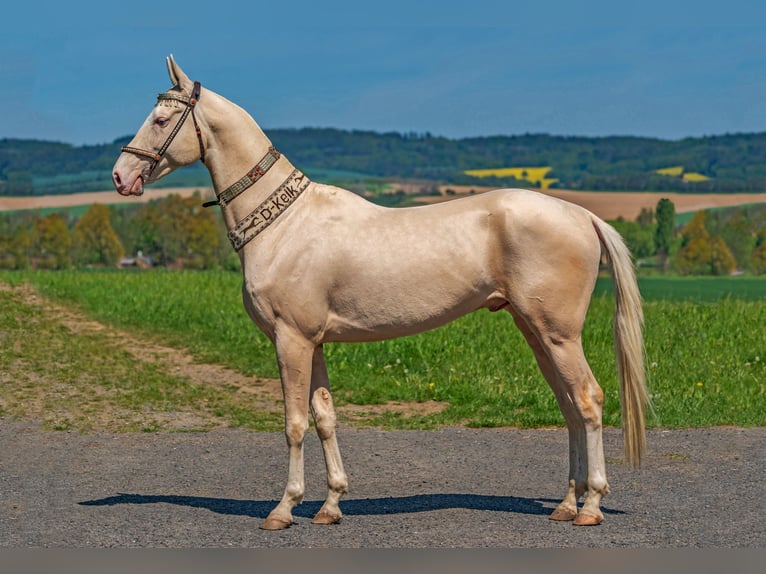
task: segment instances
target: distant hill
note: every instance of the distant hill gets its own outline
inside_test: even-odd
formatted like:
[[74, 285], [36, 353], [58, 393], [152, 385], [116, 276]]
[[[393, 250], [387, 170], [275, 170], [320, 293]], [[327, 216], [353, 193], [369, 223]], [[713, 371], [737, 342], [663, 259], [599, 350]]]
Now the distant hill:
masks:
[[[74, 146], [70, 144], [37, 140], [0, 139], [0, 195], [52, 195], [112, 189], [111, 169], [120, 152], [120, 148], [131, 140], [133, 136], [126, 136], [108, 144], [81, 146]], [[200, 164], [170, 175], [163, 180], [165, 186], [175, 187], [186, 186], [211, 186], [207, 170]]]
[[[545, 176], [551, 186], [568, 189], [626, 191], [751, 192], [766, 192], [766, 133], [734, 134], [673, 140], [633, 137], [571, 137], [540, 134], [453, 139], [423, 134], [384, 133], [317, 128], [266, 130], [276, 147], [309, 174], [335, 174], [335, 179], [364, 178], [414, 179], [461, 185], [520, 185], [514, 178], [492, 176], [481, 178], [467, 175], [465, 171], [510, 168], [496, 173], [525, 174], [524, 168], [550, 167]], [[0, 139], [0, 195], [37, 195], [102, 190], [111, 188], [110, 172], [120, 148], [132, 138], [124, 136], [109, 144], [84, 146], [36, 140]], [[200, 163], [163, 179], [165, 186], [210, 186], [210, 178]], [[536, 181], [523, 181], [522, 185], [535, 185]]]

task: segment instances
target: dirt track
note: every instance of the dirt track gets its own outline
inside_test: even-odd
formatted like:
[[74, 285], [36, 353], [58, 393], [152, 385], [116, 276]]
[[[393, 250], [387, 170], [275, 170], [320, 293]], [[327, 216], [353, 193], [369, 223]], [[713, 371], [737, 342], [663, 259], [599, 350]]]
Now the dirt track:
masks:
[[104, 204], [116, 204], [146, 202], [175, 194], [185, 197], [190, 196], [199, 191], [204, 199], [213, 199], [213, 192], [209, 189], [196, 187], [194, 188], [172, 188], [149, 190], [140, 197], [131, 196], [127, 197], [119, 195], [116, 191], [93, 192], [57, 195], [22, 197], [16, 197], [0, 196], [0, 211], [8, 211], [30, 209], [59, 208], [72, 207], [97, 203]]
[[[615, 219], [620, 216], [633, 221], [644, 208], [654, 209], [659, 199], [665, 197], [673, 201], [677, 213], [690, 212], [717, 207], [724, 207], [757, 203], [766, 203], [766, 194], [705, 194], [606, 192], [594, 192], [559, 190], [548, 190], [543, 193], [563, 199], [582, 206], [604, 219]], [[121, 196], [114, 191], [110, 191], [34, 197], [0, 197], [0, 211], [45, 208], [69, 207], [96, 203], [111, 204], [145, 202], [172, 194], [177, 194], [186, 197], [199, 190], [205, 199], [210, 199], [214, 196], [212, 190], [203, 188], [170, 188], [166, 189], [148, 189], [144, 195], [138, 198]], [[424, 203], [448, 199], [452, 196], [444, 196], [440, 198], [420, 198]], [[460, 193], [467, 193], [469, 188], [451, 187]]]
[[439, 431], [385, 431], [341, 429], [339, 438], [352, 489], [340, 504], [345, 516], [340, 525], [324, 527], [309, 524], [324, 494], [323, 466], [317, 437], [311, 432], [306, 444], [307, 500], [295, 510], [295, 523], [288, 531], [268, 532], [256, 528], [281, 495], [286, 475], [286, 452], [283, 434], [229, 430], [206, 433], [94, 434], [42, 431], [32, 424], [0, 420], [0, 546], [5, 547], [469, 547], [763, 547], [766, 542], [763, 508], [766, 428], [649, 432], [650, 455], [643, 469], [636, 471], [615, 462], [620, 455], [619, 431], [607, 428], [605, 439], [611, 493], [604, 501], [605, 522], [597, 527], [578, 527], [546, 519], [565, 490], [566, 431], [562, 430], [461, 429], [451, 428]]
[[[541, 192], [584, 207], [603, 219], [608, 220], [616, 219], [621, 216], [628, 220], [635, 220], [643, 208], [654, 210], [660, 198], [669, 198], [673, 203], [677, 213], [694, 212], [704, 209], [761, 203], [766, 203], [766, 194], [695, 194], [640, 192], [596, 192], [549, 189]], [[429, 197], [421, 198], [422, 202], [427, 203], [449, 199], [449, 197]], [[470, 188], [451, 186], [459, 193], [467, 193]]]

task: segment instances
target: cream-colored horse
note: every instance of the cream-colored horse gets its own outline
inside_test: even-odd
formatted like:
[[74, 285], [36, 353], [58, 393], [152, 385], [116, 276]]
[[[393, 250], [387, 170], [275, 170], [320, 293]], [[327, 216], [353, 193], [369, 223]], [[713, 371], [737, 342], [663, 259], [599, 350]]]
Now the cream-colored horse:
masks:
[[[243, 300], [249, 315], [275, 345], [284, 396], [289, 469], [284, 496], [262, 525], [266, 529], [282, 529], [292, 524], [292, 510], [304, 496], [303, 442], [311, 409], [326, 460], [328, 496], [313, 522], [327, 524], [341, 520], [339, 501], [348, 486], [336, 439], [336, 420], [322, 347], [325, 342], [378, 340], [423, 332], [481, 308], [508, 311], [532, 348], [541, 371], [552, 388], [569, 427], [569, 491], [550, 517], [580, 524], [598, 524], [603, 518], [599, 501], [608, 491], [602, 442], [602, 392], [584, 356], [580, 335], [603, 253], [611, 267], [616, 288], [615, 343], [621, 390], [625, 458], [637, 465], [645, 448], [644, 414], [647, 402], [643, 368], [642, 309], [630, 255], [617, 231], [585, 209], [533, 191], [500, 190], [430, 206], [385, 209], [343, 189], [310, 181], [273, 147], [259, 126], [243, 109], [188, 78], [171, 56], [166, 60], [173, 88], [162, 94], [130, 145], [124, 148], [113, 169], [114, 187], [123, 195], [142, 195], [143, 186], [201, 158], [208, 167], [234, 249], [239, 251], [243, 272]], [[578, 512], [578, 500], [587, 493], [587, 498]]]

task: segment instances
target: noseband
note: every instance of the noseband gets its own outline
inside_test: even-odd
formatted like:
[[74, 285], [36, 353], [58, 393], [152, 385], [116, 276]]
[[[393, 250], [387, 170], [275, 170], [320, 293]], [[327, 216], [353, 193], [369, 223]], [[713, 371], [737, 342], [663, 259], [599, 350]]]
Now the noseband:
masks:
[[181, 102], [186, 106], [179, 120], [161, 147], [156, 152], [128, 146], [121, 147], [121, 151], [149, 158], [152, 161], [147, 177], [151, 175], [161, 159], [180, 130], [187, 117], [191, 113], [200, 149], [200, 159], [204, 164], [205, 158], [204, 147], [202, 139], [201, 132], [194, 113], [195, 107], [199, 99], [201, 90], [201, 86], [200, 82], [194, 82], [191, 94], [187, 96], [173, 92], [167, 92], [158, 94], [157, 98], [158, 102], [166, 100], [173, 100]]

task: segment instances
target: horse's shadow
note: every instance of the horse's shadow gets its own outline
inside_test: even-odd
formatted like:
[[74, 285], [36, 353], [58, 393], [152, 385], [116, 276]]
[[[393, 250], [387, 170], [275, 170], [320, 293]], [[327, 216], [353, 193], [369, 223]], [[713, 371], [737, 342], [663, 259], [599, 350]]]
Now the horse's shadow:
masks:
[[[538, 499], [518, 497], [469, 494], [421, 494], [410, 496], [343, 500], [341, 504], [341, 511], [348, 516], [362, 516], [403, 514], [450, 509], [480, 510], [535, 515], [549, 515], [559, 501], [548, 499]], [[202, 508], [221, 514], [246, 516], [256, 518], [265, 518], [278, 502], [277, 500], [264, 500], [258, 501], [175, 495], [149, 495], [120, 493], [114, 496], [80, 502], [84, 506], [111, 506], [127, 504], [155, 504], [164, 503], [196, 508]], [[313, 517], [321, 507], [323, 501], [305, 501], [292, 510], [295, 516], [309, 518]], [[605, 514], [623, 514], [623, 511], [601, 508]]]

